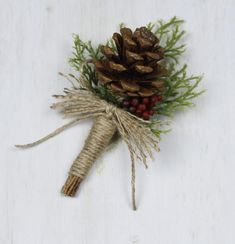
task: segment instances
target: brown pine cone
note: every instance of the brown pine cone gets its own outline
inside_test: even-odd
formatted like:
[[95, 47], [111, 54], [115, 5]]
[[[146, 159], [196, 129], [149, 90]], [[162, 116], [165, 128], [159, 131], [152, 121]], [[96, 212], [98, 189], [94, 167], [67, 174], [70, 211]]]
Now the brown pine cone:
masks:
[[167, 74], [167, 70], [163, 65], [159, 63], [164, 57], [164, 50], [159, 44], [158, 38], [149, 30], [145, 27], [140, 27], [135, 30], [133, 34], [130, 28], [120, 28], [120, 33], [113, 33], [113, 39], [116, 45], [116, 52], [108, 46], [101, 46], [101, 51], [104, 55], [105, 59], [93, 61], [99, 81], [108, 86], [112, 91], [117, 93], [122, 96], [143, 97], [148, 97], [154, 95], [152, 94], [160, 93], [164, 90], [165, 86], [163, 81], [159, 80], [159, 78]]

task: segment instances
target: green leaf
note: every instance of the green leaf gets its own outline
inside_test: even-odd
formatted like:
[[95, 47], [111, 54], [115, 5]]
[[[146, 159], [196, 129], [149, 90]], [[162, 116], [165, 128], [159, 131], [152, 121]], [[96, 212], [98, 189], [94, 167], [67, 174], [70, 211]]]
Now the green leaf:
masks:
[[176, 63], [180, 62], [178, 61], [179, 57], [185, 52], [185, 44], [182, 44], [181, 42], [185, 34], [185, 31], [181, 29], [184, 22], [184, 20], [180, 19], [175, 16], [168, 21], [166, 21], [160, 20], [155, 23], [151, 23], [147, 24], [147, 28], [153, 32], [159, 39], [160, 41], [160, 45], [164, 48], [165, 52], [165, 58]]

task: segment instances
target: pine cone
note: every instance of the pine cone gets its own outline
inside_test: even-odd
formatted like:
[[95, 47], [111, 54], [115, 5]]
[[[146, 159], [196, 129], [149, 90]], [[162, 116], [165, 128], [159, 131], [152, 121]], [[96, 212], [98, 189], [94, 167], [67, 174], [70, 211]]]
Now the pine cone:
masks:
[[159, 62], [164, 58], [164, 50], [159, 44], [158, 38], [149, 30], [145, 27], [140, 27], [135, 30], [133, 34], [130, 28], [121, 28], [120, 33], [114, 33], [112, 37], [116, 45], [116, 52], [108, 46], [101, 46], [101, 51], [104, 55], [106, 59], [93, 61], [99, 81], [108, 86], [108, 88], [122, 96], [143, 97], [148, 97], [154, 95], [152, 94], [160, 93], [165, 89], [164, 82], [159, 80], [159, 77], [166, 75], [167, 71]]

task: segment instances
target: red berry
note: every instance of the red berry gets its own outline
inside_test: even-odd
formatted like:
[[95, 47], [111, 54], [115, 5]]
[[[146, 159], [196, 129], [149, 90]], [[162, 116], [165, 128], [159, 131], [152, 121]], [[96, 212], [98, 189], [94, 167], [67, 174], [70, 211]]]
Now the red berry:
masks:
[[142, 101], [142, 103], [147, 105], [148, 103], [149, 105], [149, 98], [143, 98]]
[[129, 112], [134, 113], [136, 111], [136, 107], [131, 106], [129, 109]]
[[124, 100], [123, 103], [123, 107], [129, 107], [130, 103], [130, 101], [128, 100]]
[[154, 115], [155, 111], [153, 110], [152, 110], [148, 111], [148, 112], [150, 116]]
[[142, 111], [138, 109], [136, 111], [136, 115], [139, 117], [143, 116], [142, 115]]
[[131, 101], [131, 105], [135, 107], [139, 104], [139, 100], [137, 98], [133, 98]]
[[146, 105], [144, 104], [139, 104], [138, 107], [139, 110], [144, 111], [146, 110]]
[[153, 95], [151, 98], [151, 102], [155, 104], [157, 102], [158, 96], [157, 95]]
[[162, 101], [162, 96], [157, 96], [157, 100], [158, 102]]
[[158, 100], [158, 96], [157, 95], [153, 95], [151, 98], [150, 106], [152, 107], [156, 105], [154, 104], [156, 104]]
[[144, 120], [149, 120], [150, 117], [148, 112], [146, 111], [144, 112], [143, 112], [142, 116]]

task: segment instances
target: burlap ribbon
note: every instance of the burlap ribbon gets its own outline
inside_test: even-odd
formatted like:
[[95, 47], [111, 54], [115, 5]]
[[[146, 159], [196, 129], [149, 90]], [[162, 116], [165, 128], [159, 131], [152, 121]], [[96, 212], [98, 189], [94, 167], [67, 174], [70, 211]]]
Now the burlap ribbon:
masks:
[[37, 145], [53, 137], [63, 131], [67, 128], [78, 123], [79, 120], [89, 118], [95, 118], [94, 124], [86, 141], [83, 149], [79, 155], [75, 160], [70, 170], [68, 179], [62, 189], [62, 192], [66, 195], [73, 196], [81, 182], [86, 176], [90, 168], [96, 159], [109, 143], [116, 130], [117, 130], [127, 145], [130, 152], [132, 167], [132, 201], [133, 209], [136, 209], [135, 196], [135, 163], [137, 159], [141, 160], [147, 168], [146, 160], [149, 155], [152, 159], [152, 149], [159, 151], [157, 139], [148, 126], [149, 122], [141, 119], [122, 109], [120, 109], [113, 105], [101, 99], [88, 90], [70, 89], [72, 90], [66, 89], [66, 95], [55, 95], [55, 97], [61, 100], [50, 107], [58, 110], [67, 117], [74, 117], [76, 118], [48, 135], [39, 140], [29, 144], [21, 145], [16, 145], [17, 147], [26, 148]]

